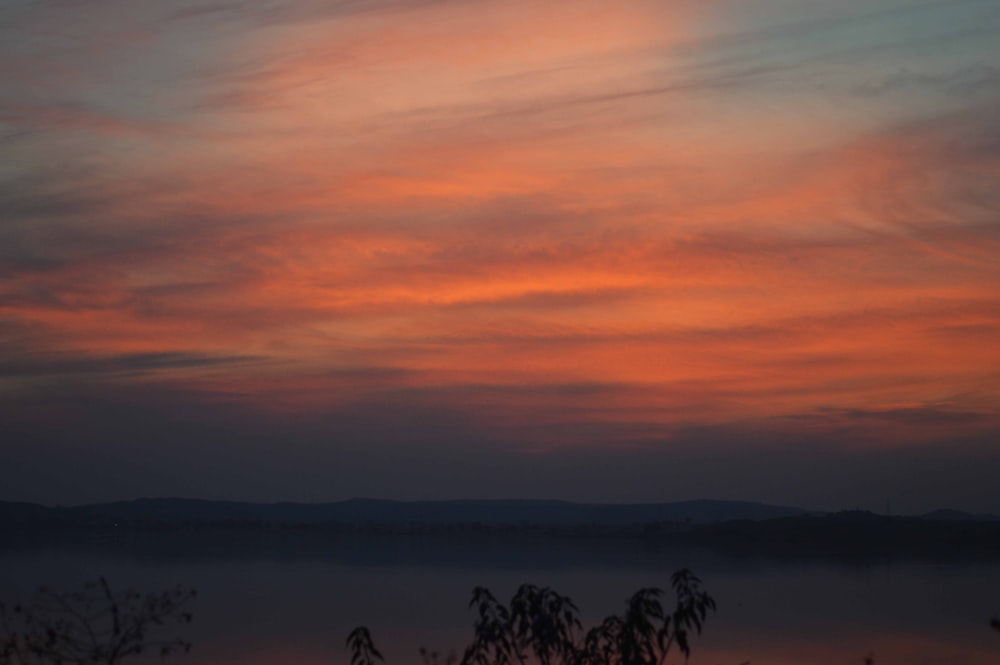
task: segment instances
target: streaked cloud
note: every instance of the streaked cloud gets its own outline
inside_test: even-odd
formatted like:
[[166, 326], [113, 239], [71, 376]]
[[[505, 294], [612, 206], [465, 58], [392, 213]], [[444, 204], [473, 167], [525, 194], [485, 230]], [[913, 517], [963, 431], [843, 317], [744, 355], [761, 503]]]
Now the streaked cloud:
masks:
[[[990, 2], [696, 2], [575, 3], [572, 8], [517, 1], [170, 3], [100, 1], [58, 10], [57, 3], [17, 3], [0, 22], [0, 136], [11, 157], [0, 164], [0, 399], [18, 437], [28, 435], [18, 411], [72, 415], [90, 393], [100, 395], [99, 418], [116, 419], [141, 400], [152, 423], [171, 410], [197, 414], [176, 435], [258, 440], [250, 430], [309, 422], [304, 439], [362, 456], [346, 438], [416, 457], [438, 438], [502, 459], [635, 455], [648, 449], [733, 451], [724, 437], [764, 451], [769, 440], [823, 451], [856, 445], [870, 450], [974, 448], [1000, 430], [1000, 142], [997, 32], [1000, 14]], [[65, 443], [46, 429], [36, 453]], [[96, 433], [84, 445], [104, 450]]]

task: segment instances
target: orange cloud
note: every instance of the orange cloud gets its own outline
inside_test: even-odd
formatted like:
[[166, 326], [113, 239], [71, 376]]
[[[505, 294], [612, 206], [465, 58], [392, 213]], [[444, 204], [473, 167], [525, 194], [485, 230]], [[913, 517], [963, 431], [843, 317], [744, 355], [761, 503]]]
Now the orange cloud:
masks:
[[8, 269], [15, 278], [0, 285], [0, 317], [17, 325], [18, 343], [39, 355], [69, 353], [93, 359], [168, 353], [260, 360], [188, 366], [133, 365], [115, 381], [170, 380], [202, 392], [284, 409], [317, 411], [383, 392], [410, 391], [413, 400], [455, 399], [496, 423], [639, 423], [659, 437], [696, 422], [747, 424], [780, 421], [788, 431], [865, 427], [889, 441], [932, 431], [929, 420], [962, 432], [996, 426], [1000, 356], [1000, 242], [993, 223], [1000, 158], [975, 146], [979, 109], [932, 122], [848, 134], [798, 118], [787, 133], [773, 122], [752, 136], [757, 110], [731, 126], [718, 120], [741, 115], [739, 109], [704, 118], [700, 112], [720, 101], [663, 68], [693, 11], [666, 12], [658, 3], [584, 3], [568, 13], [518, 1], [491, 6], [439, 2], [411, 12], [358, 14], [331, 21], [281, 24], [256, 35], [225, 57], [263, 64], [228, 82], [249, 103], [213, 106], [188, 127], [187, 141], [117, 163], [82, 186], [97, 202], [54, 212], [21, 201], [26, 219], [44, 219], [51, 231], [17, 238], [42, 267]]

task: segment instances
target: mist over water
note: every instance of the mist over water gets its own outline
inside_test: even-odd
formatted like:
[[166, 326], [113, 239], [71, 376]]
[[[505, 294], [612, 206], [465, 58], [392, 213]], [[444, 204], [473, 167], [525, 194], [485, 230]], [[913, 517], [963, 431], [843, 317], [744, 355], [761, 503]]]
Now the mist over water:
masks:
[[587, 626], [623, 609], [625, 598], [642, 586], [668, 587], [671, 572], [686, 565], [695, 571], [718, 602], [718, 612], [708, 620], [705, 634], [694, 643], [691, 665], [738, 663], [839, 665], [860, 663], [870, 654], [878, 665], [992, 665], [1000, 661], [1000, 639], [987, 623], [997, 613], [1000, 561], [801, 559], [739, 556], [702, 549], [656, 545], [641, 541], [477, 535], [382, 535], [165, 533], [76, 542], [22, 544], [0, 548], [0, 598], [8, 600], [25, 595], [40, 583], [69, 590], [104, 574], [115, 587], [152, 591], [181, 583], [198, 589], [194, 622], [183, 634], [195, 644], [192, 652], [176, 661], [193, 665], [347, 665], [350, 657], [343, 640], [353, 627], [367, 624], [389, 664], [420, 662], [419, 647], [460, 653], [470, 638], [473, 617], [467, 606], [473, 588], [482, 584], [506, 601], [523, 582], [549, 586], [577, 601]]

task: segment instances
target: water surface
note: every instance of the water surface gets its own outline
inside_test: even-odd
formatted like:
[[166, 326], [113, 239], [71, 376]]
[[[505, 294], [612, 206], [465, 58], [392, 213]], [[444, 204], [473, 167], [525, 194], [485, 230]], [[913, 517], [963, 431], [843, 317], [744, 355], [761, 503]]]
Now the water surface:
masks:
[[736, 665], [746, 661], [763, 665], [859, 665], [871, 654], [879, 665], [997, 665], [1000, 661], [1000, 634], [989, 629], [988, 618], [1000, 614], [1000, 561], [850, 559], [747, 556], [623, 539], [552, 538], [517, 535], [340, 535], [289, 533], [265, 534], [237, 531], [214, 533], [179, 532], [95, 537], [72, 541], [24, 543], [0, 547], [0, 598], [21, 598], [39, 583], [68, 590], [103, 574], [117, 587], [154, 591], [179, 583], [196, 587], [195, 622], [182, 633], [196, 645], [180, 662], [192, 665], [340, 665], [349, 662], [343, 639], [354, 625], [368, 625], [389, 663], [419, 663], [418, 647], [461, 651], [471, 634], [472, 616], [467, 606], [472, 588], [482, 584], [506, 599], [524, 582], [552, 587], [577, 601], [587, 624], [623, 608], [626, 596], [643, 586], [668, 587], [671, 571], [688, 566], [700, 576], [720, 607], [695, 645], [691, 665]]

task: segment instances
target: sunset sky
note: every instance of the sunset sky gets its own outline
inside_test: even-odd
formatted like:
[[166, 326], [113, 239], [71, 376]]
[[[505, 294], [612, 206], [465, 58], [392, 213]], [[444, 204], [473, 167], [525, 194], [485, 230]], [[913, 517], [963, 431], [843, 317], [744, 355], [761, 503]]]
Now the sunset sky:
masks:
[[942, 506], [1000, 512], [1000, 4], [994, 0], [572, 0], [0, 0], [0, 499], [66, 503], [153, 496], [270, 500], [334, 500], [357, 496], [409, 499], [522, 497], [604, 501], [748, 499], [823, 509], [852, 508], [914, 512]]

